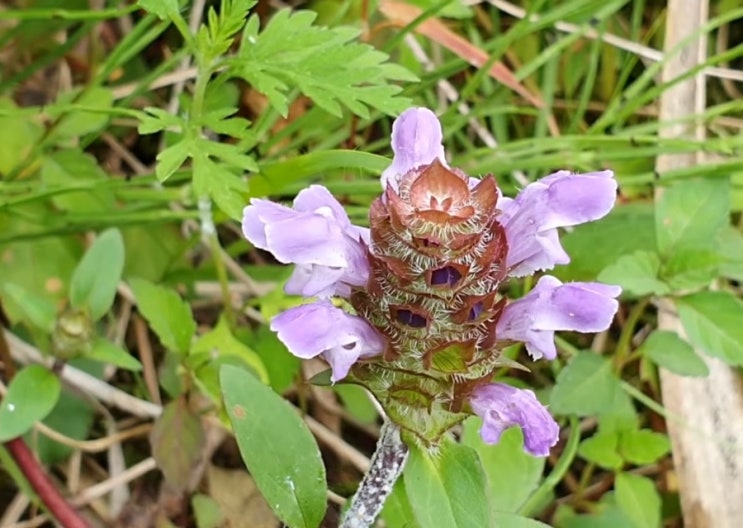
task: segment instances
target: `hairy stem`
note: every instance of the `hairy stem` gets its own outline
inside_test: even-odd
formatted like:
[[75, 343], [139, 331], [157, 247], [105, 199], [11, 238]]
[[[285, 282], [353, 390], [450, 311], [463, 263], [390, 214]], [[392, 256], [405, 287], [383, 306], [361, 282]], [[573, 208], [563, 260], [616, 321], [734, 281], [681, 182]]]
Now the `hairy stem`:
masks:
[[19, 437], [11, 440], [4, 444], [18, 466], [48, 511], [63, 528], [90, 528], [89, 524], [62, 496], [44, 470], [36, 460], [23, 439]]
[[387, 420], [381, 430], [381, 435], [375, 452], [371, 460], [371, 466], [361, 483], [359, 488], [352, 499], [351, 504], [344, 516], [339, 528], [367, 528], [371, 526], [382, 509], [385, 501], [392, 491], [394, 484], [401, 474], [408, 456], [409, 449], [406, 444], [402, 441], [399, 428]]

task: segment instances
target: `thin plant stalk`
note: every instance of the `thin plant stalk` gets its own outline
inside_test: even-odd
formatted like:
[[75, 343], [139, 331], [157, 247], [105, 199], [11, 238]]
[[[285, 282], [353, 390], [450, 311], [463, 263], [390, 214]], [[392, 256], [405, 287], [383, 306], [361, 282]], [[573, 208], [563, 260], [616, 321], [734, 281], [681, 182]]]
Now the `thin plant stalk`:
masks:
[[370, 469], [364, 477], [345, 514], [339, 528], [367, 528], [371, 526], [381, 511], [386, 500], [392, 491], [395, 483], [401, 474], [408, 456], [409, 450], [406, 444], [402, 440], [399, 427], [389, 421], [385, 421], [375, 453], [372, 457]]
[[62, 496], [45, 471], [40, 465], [26, 444], [22, 437], [7, 441], [4, 445], [27, 480], [53, 518], [64, 528], [90, 528], [90, 524]]

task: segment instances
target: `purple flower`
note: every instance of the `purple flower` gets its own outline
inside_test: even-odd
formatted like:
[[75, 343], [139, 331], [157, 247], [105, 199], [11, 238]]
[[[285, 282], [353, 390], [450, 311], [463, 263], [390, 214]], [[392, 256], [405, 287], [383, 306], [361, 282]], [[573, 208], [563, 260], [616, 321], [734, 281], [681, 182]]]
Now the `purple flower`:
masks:
[[524, 297], [508, 304], [505, 308], [497, 324], [496, 335], [498, 339], [525, 342], [528, 353], [535, 359], [544, 358], [553, 359], [557, 356], [554, 341], [554, 332], [560, 330], [584, 332], [599, 332], [608, 328], [618, 308], [618, 301], [614, 299], [621, 293], [621, 287], [596, 283], [584, 283], [578, 282], [564, 284], [552, 276], [543, 276], [532, 290]]
[[557, 172], [525, 187], [515, 199], [499, 198], [498, 207], [502, 212], [498, 221], [504, 226], [509, 247], [507, 264], [510, 276], [519, 277], [531, 274], [536, 271], [550, 269], [557, 264], [566, 264], [570, 260], [560, 244], [556, 228], [571, 226], [598, 219], [608, 214], [615, 202], [617, 185], [612, 170], [585, 174], [572, 174], [567, 171]]
[[547, 410], [537, 399], [533, 391], [514, 388], [506, 384], [494, 383], [477, 387], [470, 398], [470, 404], [474, 413], [484, 419], [480, 434], [483, 440], [489, 444], [497, 444], [503, 432], [510, 427], [517, 426], [521, 428], [524, 436], [524, 450], [535, 456], [548, 456], [550, 448], [557, 443], [559, 436], [559, 427]]
[[365, 243], [369, 240], [368, 229], [352, 225], [344, 209], [324, 186], [313, 185], [300, 192], [294, 201], [293, 209], [266, 200], [252, 199], [251, 204], [244, 209], [242, 227], [246, 238], [257, 247], [269, 251], [282, 263], [295, 263], [296, 267], [285, 288], [286, 293], [301, 295], [326, 297], [334, 295], [349, 296], [351, 286], [361, 286], [366, 284], [369, 274]]
[[437, 159], [445, 166], [447, 166], [442, 141], [443, 136], [440, 122], [434, 113], [426, 108], [411, 108], [402, 113], [393, 123], [391, 138], [394, 155], [392, 164], [382, 173], [381, 180], [383, 189], [391, 185], [395, 190], [398, 186], [399, 177], [418, 167], [429, 164]]
[[358, 359], [372, 357], [383, 353], [386, 344], [381, 335], [368, 323], [360, 317], [348, 314], [343, 310], [334, 306], [329, 300], [322, 300], [317, 302], [292, 308], [274, 317], [271, 322], [271, 328], [292, 354], [300, 358], [306, 359], [322, 356], [332, 367], [331, 381], [335, 382], [345, 377], [351, 367]]

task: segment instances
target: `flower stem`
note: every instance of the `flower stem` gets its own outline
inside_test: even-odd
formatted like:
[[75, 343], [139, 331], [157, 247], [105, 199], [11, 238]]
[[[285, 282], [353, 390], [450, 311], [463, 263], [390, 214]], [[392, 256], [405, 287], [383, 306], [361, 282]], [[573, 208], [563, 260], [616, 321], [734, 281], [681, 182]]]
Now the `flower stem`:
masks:
[[64, 528], [90, 528], [89, 524], [62, 496], [43, 469], [36, 460], [23, 439], [19, 437], [8, 441], [4, 445], [44, 505], [57, 522]]
[[344, 516], [339, 528], [367, 528], [371, 526], [381, 511], [385, 501], [391, 492], [395, 483], [401, 474], [408, 456], [409, 450], [406, 444], [402, 441], [399, 428], [390, 422], [385, 420], [376, 450], [371, 460], [371, 467], [363, 479]]

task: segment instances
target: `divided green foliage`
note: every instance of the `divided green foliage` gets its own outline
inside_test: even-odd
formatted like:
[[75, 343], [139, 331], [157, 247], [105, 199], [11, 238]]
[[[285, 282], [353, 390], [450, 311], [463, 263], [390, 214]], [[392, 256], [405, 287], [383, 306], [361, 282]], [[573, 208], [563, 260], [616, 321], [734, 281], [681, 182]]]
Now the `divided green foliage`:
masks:
[[218, 13], [212, 6], [208, 12], [208, 22], [200, 28], [196, 36], [196, 47], [203, 63], [209, 65], [220, 56], [228, 51], [236, 35], [242, 28], [249, 11], [257, 2], [257, 0], [223, 0], [220, 4]]
[[285, 9], [276, 13], [261, 32], [259, 18], [255, 15], [251, 17], [243, 30], [239, 52], [231, 64], [235, 73], [266, 95], [273, 106], [285, 117], [288, 112], [289, 94], [294, 87], [312, 99], [317, 105], [334, 115], [341, 116], [341, 103], [358, 116], [369, 117], [369, 106], [392, 115], [410, 106], [410, 100], [399, 95], [401, 89], [390, 81], [415, 81], [416, 77], [400, 66], [387, 62], [388, 56], [368, 45], [355, 42], [360, 32], [352, 27], [327, 28], [314, 25], [316, 14], [310, 11], [292, 11]]

